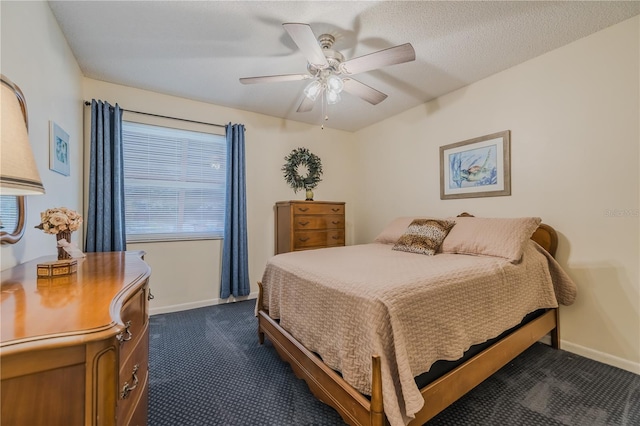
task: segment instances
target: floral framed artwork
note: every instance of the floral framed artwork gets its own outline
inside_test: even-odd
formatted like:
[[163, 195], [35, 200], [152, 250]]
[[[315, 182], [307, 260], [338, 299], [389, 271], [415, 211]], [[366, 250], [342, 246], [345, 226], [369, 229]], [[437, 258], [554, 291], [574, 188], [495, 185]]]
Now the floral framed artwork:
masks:
[[69, 135], [59, 126], [54, 122], [50, 120], [50, 169], [65, 176], [70, 176], [70, 168]]
[[440, 147], [440, 199], [451, 199], [502, 196], [511, 195], [510, 162], [510, 131], [507, 130]]

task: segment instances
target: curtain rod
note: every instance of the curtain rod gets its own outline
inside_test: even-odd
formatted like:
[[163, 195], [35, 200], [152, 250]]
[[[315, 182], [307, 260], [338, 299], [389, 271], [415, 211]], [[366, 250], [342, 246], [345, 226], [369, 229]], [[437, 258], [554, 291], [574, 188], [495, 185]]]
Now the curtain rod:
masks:
[[[173, 117], [162, 115], [143, 112], [137, 111], [121, 108], [122, 110], [127, 112], [155, 117], [171, 119], [188, 122], [192, 123], [208, 125], [225, 128], [227, 126], [221, 124], [211, 123], [186, 119]], [[85, 106], [90, 106], [91, 102], [87, 101], [83, 101]]]

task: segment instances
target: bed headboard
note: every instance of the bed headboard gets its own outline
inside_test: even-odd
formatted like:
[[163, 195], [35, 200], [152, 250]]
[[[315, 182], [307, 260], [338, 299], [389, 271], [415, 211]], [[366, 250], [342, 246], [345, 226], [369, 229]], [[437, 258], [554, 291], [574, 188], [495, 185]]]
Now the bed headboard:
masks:
[[[538, 244], [553, 256], [555, 257], [556, 252], [558, 243], [558, 237], [555, 229], [548, 225], [543, 223], [541, 223], [530, 238]], [[458, 217], [475, 217], [467, 212], [464, 212], [460, 214], [459, 213]]]
[[558, 243], [558, 237], [555, 229], [548, 225], [543, 223], [542, 222], [530, 238], [541, 246], [554, 257], [555, 257], [557, 247]]

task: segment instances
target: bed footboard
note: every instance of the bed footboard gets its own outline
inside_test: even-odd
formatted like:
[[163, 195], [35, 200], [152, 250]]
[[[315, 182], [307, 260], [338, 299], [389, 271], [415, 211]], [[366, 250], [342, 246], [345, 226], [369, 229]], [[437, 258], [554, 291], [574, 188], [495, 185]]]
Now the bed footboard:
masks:
[[348, 424], [360, 426], [385, 426], [386, 418], [383, 411], [380, 359], [378, 355], [373, 357], [374, 372], [372, 377], [374, 389], [371, 402], [350, 385], [339, 375], [323, 363], [320, 358], [308, 350], [296, 340], [263, 310], [258, 311], [259, 330], [269, 338], [282, 359], [290, 364], [297, 377], [305, 381], [316, 398], [335, 409]]
[[372, 382], [372, 395], [371, 402], [350, 385], [336, 372], [324, 364], [319, 357], [307, 349], [268, 315], [268, 311], [264, 309], [262, 283], [258, 281], [259, 291], [257, 306], [259, 344], [263, 344], [265, 335], [269, 337], [280, 357], [289, 364], [297, 377], [305, 381], [315, 397], [326, 404], [334, 408], [349, 425], [360, 426], [383, 426], [387, 424], [383, 409], [382, 390], [382, 378], [380, 357], [375, 354], [372, 358], [373, 363]]

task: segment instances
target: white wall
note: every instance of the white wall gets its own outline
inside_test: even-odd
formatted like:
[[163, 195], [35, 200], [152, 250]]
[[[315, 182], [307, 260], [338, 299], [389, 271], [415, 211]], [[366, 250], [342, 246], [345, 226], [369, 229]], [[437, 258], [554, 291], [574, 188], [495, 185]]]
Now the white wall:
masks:
[[[257, 295], [257, 283], [261, 278], [267, 259], [274, 254], [274, 217], [273, 206], [277, 200], [304, 199], [304, 193], [294, 194], [285, 182], [280, 170], [284, 162], [284, 158], [293, 148], [305, 146], [322, 159], [324, 172], [323, 180], [314, 191], [316, 200], [346, 201], [347, 243], [352, 242], [354, 208], [352, 203], [355, 186], [344, 184], [352, 178], [353, 148], [353, 133], [334, 130], [266, 116], [98, 81], [86, 78], [84, 82], [84, 94], [86, 101], [93, 98], [115, 103], [126, 109], [200, 121], [224, 124], [229, 122], [245, 124], [245, 137], [249, 259], [250, 279], [253, 293]], [[152, 313], [165, 312], [219, 303], [221, 240], [128, 244], [127, 250], [143, 250], [148, 253], [145, 258], [152, 268], [151, 288], [155, 298], [151, 304]], [[172, 120], [163, 123], [172, 126], [180, 124]], [[130, 119], [145, 119], [131, 114]]]
[[[57, 254], [55, 237], [33, 227], [40, 223], [40, 212], [48, 208], [64, 206], [82, 212], [82, 166], [83, 144], [82, 139], [81, 72], [61, 31], [46, 2], [12, 2], [0, 1], [1, 55], [0, 69], [2, 73], [20, 87], [26, 98], [29, 120], [29, 135], [37, 166], [46, 191], [46, 195], [26, 197], [27, 212], [26, 219], [26, 230], [23, 238], [16, 245], [2, 245], [0, 249], [1, 266], [2, 270], [41, 256]], [[67, 177], [49, 170], [49, 120], [54, 121], [69, 134], [71, 175]], [[83, 241], [82, 231], [72, 234], [73, 242]]]
[[[394, 216], [420, 214], [442, 216], [455, 215], [463, 211], [486, 217], [538, 216], [558, 230], [561, 238], [557, 257], [580, 288], [575, 305], [561, 308], [561, 331], [564, 348], [640, 373], [639, 193], [640, 95], [640, 17], [636, 17], [357, 132], [360, 184], [370, 190], [357, 193], [356, 243], [369, 242]], [[512, 195], [507, 197], [452, 200], [439, 200], [439, 146], [507, 129], [511, 129]]]

